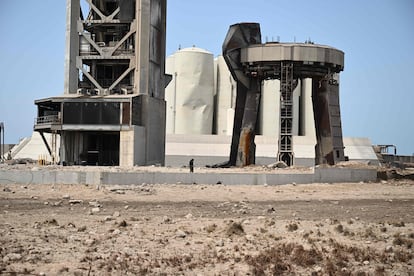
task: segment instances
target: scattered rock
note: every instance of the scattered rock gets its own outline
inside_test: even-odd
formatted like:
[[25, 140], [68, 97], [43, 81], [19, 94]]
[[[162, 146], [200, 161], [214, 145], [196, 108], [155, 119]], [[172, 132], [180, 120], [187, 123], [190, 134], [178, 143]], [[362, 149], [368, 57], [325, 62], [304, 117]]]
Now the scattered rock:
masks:
[[112, 231], [112, 234], [115, 236], [120, 234], [122, 232], [118, 229], [116, 229]]
[[120, 217], [120, 212], [116, 211], [115, 211], [112, 216], [115, 217]]
[[94, 207], [101, 207], [102, 206], [99, 202], [95, 201], [91, 201], [90, 203], [89, 201], [89, 206]]
[[369, 265], [370, 263], [370, 262], [366, 260], [366, 261], [363, 262], [364, 265]]
[[255, 237], [251, 235], [246, 235], [245, 237], [247, 241], [252, 242], [256, 239], [253, 238]]
[[318, 273], [322, 271], [322, 267], [318, 266], [317, 265], [314, 269], [314, 271]]
[[96, 240], [92, 239], [88, 239], [83, 242], [84, 244], [85, 245], [89, 247], [93, 246], [96, 242]]
[[118, 225], [120, 227], [127, 227], [128, 224], [127, 223], [124, 219], [123, 221], [119, 222]]
[[66, 200], [70, 200], [71, 196], [69, 195], [65, 195], [61, 197], [63, 198], [62, 199]]
[[391, 245], [387, 245], [389, 246], [386, 246], [385, 251], [386, 252], [388, 253], [393, 252], [393, 247]]
[[11, 254], [7, 254], [3, 259], [3, 262], [8, 263], [6, 262], [12, 261], [12, 262], [16, 261], [20, 261], [22, 259], [22, 255], [17, 253], [9, 253]]
[[59, 226], [58, 221], [57, 223], [56, 219], [51, 219], [50, 220], [46, 220], [42, 223], [45, 225], [54, 226]]
[[172, 223], [172, 219], [166, 216], [164, 216], [163, 219], [163, 223], [166, 224], [171, 224]]
[[210, 225], [209, 225], [204, 228], [206, 232], [210, 233], [214, 232], [217, 228], [217, 225], [216, 224], [212, 224]]
[[190, 213], [186, 215], [185, 218], [188, 219], [192, 219], [193, 217], [194, 216]]
[[78, 204], [82, 204], [83, 202], [83, 200], [69, 200], [69, 204], [74, 204], [72, 205]]
[[220, 239], [216, 241], [215, 245], [218, 247], [223, 247], [224, 245], [224, 240], [222, 239]]
[[268, 168], [273, 169], [280, 168], [284, 169], [282, 168], [286, 168], [288, 167], [286, 163], [282, 161], [281, 161], [274, 163], [267, 166]]
[[176, 233], [176, 237], [181, 238], [186, 238], [187, 235], [186, 232], [185, 232], [181, 230], [177, 230]]
[[86, 226], [82, 226], [78, 228], [78, 232], [85, 232], [87, 228]]
[[100, 212], [100, 208], [98, 207], [94, 207], [96, 208], [92, 208], [91, 211], [92, 214], [95, 214]]

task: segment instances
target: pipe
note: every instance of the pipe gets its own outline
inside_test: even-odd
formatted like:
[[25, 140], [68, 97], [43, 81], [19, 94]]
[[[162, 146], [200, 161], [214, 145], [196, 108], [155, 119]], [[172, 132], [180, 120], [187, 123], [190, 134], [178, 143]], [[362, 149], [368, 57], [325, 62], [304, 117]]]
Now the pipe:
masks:
[[0, 156], [0, 161], [4, 162], [4, 153], [5, 155], [4, 146], [5, 143], [4, 138], [4, 124], [2, 121], [0, 124], [0, 132], [2, 136], [1, 141], [1, 147], [0, 151], [1, 149]]

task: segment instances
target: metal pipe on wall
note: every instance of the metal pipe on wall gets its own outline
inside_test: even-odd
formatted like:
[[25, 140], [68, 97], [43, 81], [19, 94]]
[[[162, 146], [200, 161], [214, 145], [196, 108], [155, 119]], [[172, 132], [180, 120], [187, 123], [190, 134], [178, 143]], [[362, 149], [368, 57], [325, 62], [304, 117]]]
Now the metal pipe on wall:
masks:
[[4, 124], [2, 121], [0, 124], [0, 130], [1, 138], [0, 136], [1, 141], [0, 146], [1, 146], [0, 159], [1, 162], [4, 162], [4, 153], [5, 155], [4, 148], [4, 143], [5, 145], [4, 138]]

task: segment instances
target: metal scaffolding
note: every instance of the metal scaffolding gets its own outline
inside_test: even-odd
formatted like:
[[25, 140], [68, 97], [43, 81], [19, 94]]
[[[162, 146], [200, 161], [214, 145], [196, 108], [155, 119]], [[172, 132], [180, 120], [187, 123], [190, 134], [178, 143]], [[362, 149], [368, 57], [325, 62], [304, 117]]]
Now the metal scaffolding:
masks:
[[294, 83], [293, 74], [294, 66], [292, 62], [281, 62], [280, 90], [280, 126], [279, 147], [278, 160], [285, 162], [288, 166], [292, 166], [294, 158], [293, 147], [293, 91], [295, 87]]

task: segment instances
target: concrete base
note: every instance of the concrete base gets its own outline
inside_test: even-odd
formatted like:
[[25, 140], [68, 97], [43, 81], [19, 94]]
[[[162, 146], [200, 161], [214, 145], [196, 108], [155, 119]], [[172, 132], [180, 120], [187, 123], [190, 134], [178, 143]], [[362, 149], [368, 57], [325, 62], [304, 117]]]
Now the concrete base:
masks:
[[136, 126], [132, 126], [132, 130], [122, 131], [120, 133], [120, 161], [119, 166], [124, 167], [141, 166], [146, 165], [146, 161], [145, 156], [146, 156], [145, 147], [146, 144], [145, 129], [144, 127]]
[[25, 184], [79, 184], [102, 185], [128, 185], [155, 184], [216, 184], [220, 183], [224, 185], [273, 185], [290, 184], [331, 183], [372, 182], [377, 180], [377, 170], [373, 168], [356, 169], [350, 168], [314, 168], [316, 169], [303, 172], [284, 172], [284, 170], [278, 170], [274, 172], [252, 172], [248, 173], [232, 172], [228, 172], [222, 173], [220, 169], [215, 172], [198, 173], [176, 172], [162, 172], [150, 171], [128, 172], [117, 172], [98, 170], [79, 171], [69, 170], [32, 170], [28, 169], [12, 170], [0, 170], [0, 184], [8, 184], [12, 183]]

